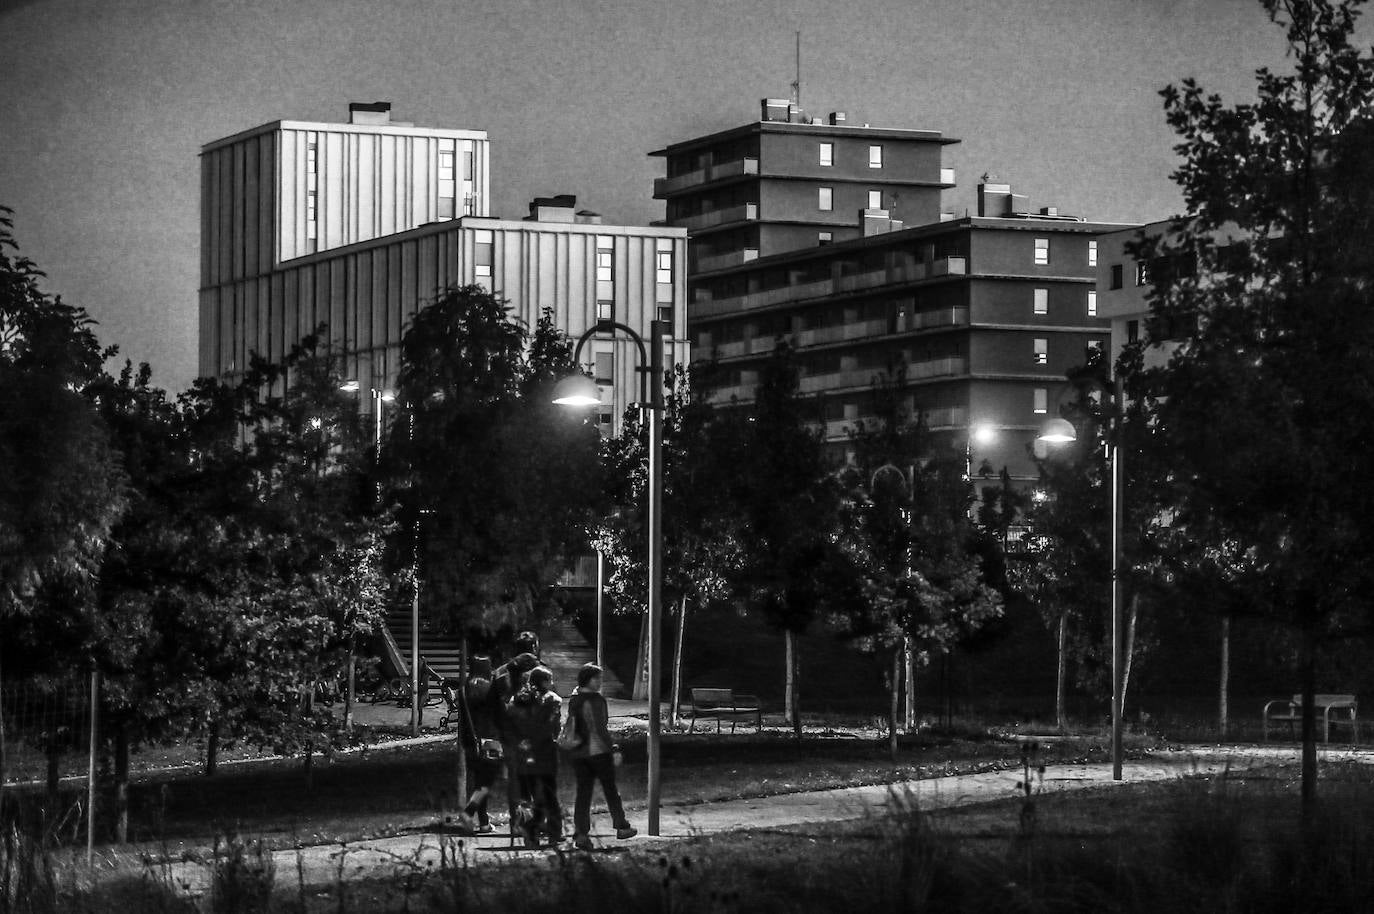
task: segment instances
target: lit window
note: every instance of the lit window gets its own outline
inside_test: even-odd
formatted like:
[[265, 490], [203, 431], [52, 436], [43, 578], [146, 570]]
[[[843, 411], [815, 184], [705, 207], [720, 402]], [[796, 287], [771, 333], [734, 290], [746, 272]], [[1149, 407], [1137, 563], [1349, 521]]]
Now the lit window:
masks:
[[1144, 286], [1150, 282], [1149, 267], [1148, 262], [1143, 260], [1136, 263], [1136, 278], [1135, 282], [1136, 286]]
[[1086, 361], [1092, 362], [1100, 358], [1104, 350], [1104, 344], [1102, 340], [1089, 340], [1086, 349]]
[[656, 239], [656, 284], [671, 284], [673, 280], [673, 261], [672, 242], [668, 239]]
[[478, 278], [490, 278], [492, 274], [493, 252], [493, 232], [489, 230], [477, 230], [474, 234], [474, 276]]
[[868, 190], [868, 209], [882, 209], [882, 192], [879, 190]]
[[602, 300], [597, 302], [597, 320], [612, 320], [614, 316], [613, 301]]
[[831, 211], [833, 208], [833, 192], [831, 187], [820, 187], [818, 190], [818, 208], [822, 211]]
[[880, 145], [869, 145], [869, 168], [883, 168], [883, 147]]
[[833, 143], [827, 142], [821, 142], [819, 145], [819, 165], [828, 167], [833, 165]]
[[1048, 388], [1034, 388], [1033, 410], [1035, 414], [1046, 414], [1048, 411]]
[[1094, 289], [1087, 292], [1087, 316], [1092, 317], [1096, 317], [1098, 313], [1097, 308], [1097, 293]]
[[1088, 241], [1087, 260], [1088, 266], [1096, 266], [1097, 264], [1098, 243], [1095, 241]]
[[596, 243], [596, 272], [597, 290], [596, 295], [599, 302], [611, 302], [615, 299], [614, 277], [615, 269], [614, 244], [613, 239], [606, 237], [598, 237]]
[[439, 153], [439, 179], [452, 181], [454, 177], [454, 153], [451, 151], [445, 151]]
[[597, 280], [601, 282], [609, 282], [613, 280], [613, 251], [609, 250], [598, 250], [597, 255]]
[[1044, 265], [1049, 263], [1049, 256], [1050, 240], [1047, 238], [1034, 238], [1034, 263], [1038, 265]]
[[833, 233], [829, 231], [823, 231], [818, 233], [818, 245], [827, 245], [832, 243], [833, 239]]
[[1048, 289], [1036, 288], [1033, 292], [1033, 312], [1037, 315], [1046, 315], [1048, 312]]
[[1034, 363], [1038, 365], [1046, 365], [1048, 361], [1048, 340], [1045, 338], [1034, 338]]

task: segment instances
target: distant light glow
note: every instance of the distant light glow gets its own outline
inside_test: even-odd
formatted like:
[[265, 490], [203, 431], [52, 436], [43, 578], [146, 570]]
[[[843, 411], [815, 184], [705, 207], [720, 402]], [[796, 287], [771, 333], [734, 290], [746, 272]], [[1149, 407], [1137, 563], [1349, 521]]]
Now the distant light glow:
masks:
[[972, 429], [972, 438], [977, 444], [984, 445], [988, 445], [994, 442], [997, 438], [997, 431], [995, 427], [985, 424], [979, 424]]
[[360, 382], [355, 379], [349, 379], [340, 384], [339, 390], [345, 392], [356, 392], [360, 390]]

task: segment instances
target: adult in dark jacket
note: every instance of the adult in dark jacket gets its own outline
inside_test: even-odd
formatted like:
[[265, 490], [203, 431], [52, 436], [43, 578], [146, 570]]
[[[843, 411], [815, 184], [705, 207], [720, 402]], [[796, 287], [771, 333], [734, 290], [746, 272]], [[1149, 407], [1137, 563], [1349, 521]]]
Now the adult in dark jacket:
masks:
[[618, 751], [608, 730], [608, 705], [601, 693], [603, 670], [594, 663], [587, 663], [579, 670], [577, 691], [568, 699], [568, 714], [574, 721], [575, 730], [581, 741], [578, 746], [569, 752], [576, 781], [576, 792], [574, 806], [574, 845], [581, 850], [591, 850], [593, 846], [590, 837], [590, 803], [595, 782], [600, 782], [618, 839], [629, 839], [638, 833], [627, 821], [615, 780], [614, 754]]
[[504, 765], [499, 754], [500, 736], [491, 700], [492, 672], [490, 658], [483, 656], [474, 656], [470, 663], [470, 671], [463, 694], [464, 706], [471, 725], [464, 745], [475, 788], [467, 803], [461, 825], [475, 833], [489, 833], [492, 829], [489, 819], [488, 804], [491, 790]]
[[487, 704], [503, 749], [503, 756], [507, 779], [508, 810], [511, 816], [511, 827], [514, 832], [514, 814], [520, 799], [517, 774], [514, 769], [515, 745], [518, 739], [510, 723], [507, 708], [511, 701], [526, 683], [529, 672], [540, 664], [534, 654], [526, 652], [518, 654], [510, 661], [498, 669], [494, 675]]
[[552, 674], [546, 667], [538, 666], [529, 672], [529, 683], [519, 691], [507, 706], [507, 719], [517, 740], [514, 749], [513, 766], [522, 800], [529, 803], [533, 813], [532, 820], [524, 823], [521, 830], [527, 846], [538, 847], [538, 835], [541, 830], [547, 835], [551, 846], [559, 844], [562, 837], [562, 812], [556, 796], [557, 756], [556, 739], [560, 726], [562, 700], [552, 688]]

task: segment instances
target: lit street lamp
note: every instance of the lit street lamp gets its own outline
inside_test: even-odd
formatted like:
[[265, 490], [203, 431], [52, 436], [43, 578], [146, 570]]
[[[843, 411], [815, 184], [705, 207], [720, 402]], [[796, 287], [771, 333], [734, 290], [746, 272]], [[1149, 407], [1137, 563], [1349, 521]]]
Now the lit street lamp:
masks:
[[[663, 553], [662, 520], [663, 468], [662, 449], [664, 404], [663, 393], [664, 358], [663, 339], [668, 327], [665, 321], [651, 320], [649, 354], [646, 361], [644, 340], [631, 328], [616, 321], [600, 320], [578, 338], [573, 361], [579, 365], [584, 344], [596, 333], [624, 330], [638, 346], [641, 363], [641, 404], [650, 411], [649, 471], [648, 628], [648, 693], [649, 715], [647, 774], [648, 809], [647, 833], [651, 836], [659, 835], [661, 730], [660, 659], [661, 633], [661, 594]], [[560, 380], [553, 391], [553, 402], [561, 405], [585, 407], [600, 404], [600, 391], [593, 379], [581, 373]]]
[[[1122, 513], [1122, 464], [1120, 442], [1124, 411], [1124, 392], [1122, 380], [1118, 374], [1112, 389], [1096, 379], [1092, 379], [1111, 400], [1111, 417], [1107, 440], [1110, 486], [1111, 602], [1111, 669], [1112, 683], [1111, 706], [1111, 744], [1112, 776], [1114, 780], [1122, 780], [1122, 695], [1123, 637], [1120, 556], [1121, 550], [1120, 536]], [[1037, 439], [1051, 445], [1070, 443], [1077, 439], [1077, 433], [1072, 423], [1062, 418], [1054, 418], [1044, 424]]]

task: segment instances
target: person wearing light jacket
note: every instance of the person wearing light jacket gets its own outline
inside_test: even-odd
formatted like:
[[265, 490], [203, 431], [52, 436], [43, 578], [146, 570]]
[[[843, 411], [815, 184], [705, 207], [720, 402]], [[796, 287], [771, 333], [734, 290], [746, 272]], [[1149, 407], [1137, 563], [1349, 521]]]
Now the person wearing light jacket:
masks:
[[576, 782], [574, 809], [574, 846], [582, 850], [594, 849], [590, 837], [590, 805], [594, 782], [600, 782], [618, 839], [634, 838], [638, 831], [628, 823], [615, 780], [615, 758], [620, 748], [612, 742], [608, 727], [609, 716], [607, 702], [601, 694], [603, 670], [594, 663], [587, 663], [579, 670], [577, 691], [568, 699], [568, 714], [573, 718], [575, 731], [580, 738], [579, 746], [569, 751]]

